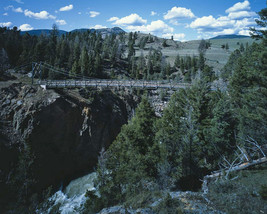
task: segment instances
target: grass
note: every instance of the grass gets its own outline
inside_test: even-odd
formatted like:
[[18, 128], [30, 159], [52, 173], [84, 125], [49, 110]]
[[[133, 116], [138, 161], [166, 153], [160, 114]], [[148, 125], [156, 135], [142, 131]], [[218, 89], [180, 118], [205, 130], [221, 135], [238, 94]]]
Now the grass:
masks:
[[230, 214], [235, 213], [250, 214], [267, 213], [267, 203], [266, 199], [267, 175], [267, 165], [265, 164], [264, 168], [257, 168], [250, 170], [246, 170], [238, 172], [231, 174], [231, 178], [228, 180], [220, 180], [209, 184], [209, 190], [208, 197], [212, 202], [214, 207], [218, 210], [220, 210]]
[[[160, 49], [168, 62], [173, 66], [175, 59], [178, 54], [182, 57], [189, 56], [198, 56], [199, 54], [198, 49], [200, 40], [196, 40], [181, 42], [177, 41], [167, 40], [168, 47], [162, 47], [163, 38], [158, 38], [155, 42], [151, 43], [147, 43], [144, 50], [140, 50], [139, 47], [135, 47], [136, 51], [136, 57], [140, 56], [143, 51], [144, 57], [148, 55], [150, 47], [156, 49]], [[230, 55], [233, 51], [240, 48], [240, 45], [242, 42], [245, 48], [247, 42], [250, 46], [255, 40], [248, 38], [235, 38], [233, 39], [220, 39], [210, 40], [211, 46], [206, 52], [206, 63], [211, 66], [216, 70], [221, 70], [227, 62]], [[145, 34], [139, 34], [135, 44], [139, 44], [141, 37], [148, 36]], [[227, 42], [229, 46], [229, 50], [222, 49], [221, 46], [226, 44]]]

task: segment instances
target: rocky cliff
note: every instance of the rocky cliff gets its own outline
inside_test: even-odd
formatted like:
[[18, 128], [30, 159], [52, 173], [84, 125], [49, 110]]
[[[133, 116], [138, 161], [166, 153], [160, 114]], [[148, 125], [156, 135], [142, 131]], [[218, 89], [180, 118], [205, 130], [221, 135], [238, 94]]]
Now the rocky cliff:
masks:
[[34, 192], [39, 192], [50, 186], [57, 187], [62, 184], [65, 185], [72, 179], [92, 170], [96, 163], [99, 152], [102, 147], [107, 147], [115, 138], [119, 132], [122, 125], [126, 123], [129, 116], [136, 104], [133, 96], [129, 95], [119, 96], [109, 91], [97, 92], [92, 92], [85, 90], [67, 92], [50, 90], [44, 90], [38, 87], [33, 87], [17, 83], [15, 83], [8, 87], [0, 89], [0, 190], [0, 199], [2, 207], [5, 202], [4, 198], [9, 201], [8, 195], [13, 198], [11, 189], [22, 189], [15, 186], [16, 180], [20, 180], [19, 186], [24, 187], [25, 195], [27, 196]]

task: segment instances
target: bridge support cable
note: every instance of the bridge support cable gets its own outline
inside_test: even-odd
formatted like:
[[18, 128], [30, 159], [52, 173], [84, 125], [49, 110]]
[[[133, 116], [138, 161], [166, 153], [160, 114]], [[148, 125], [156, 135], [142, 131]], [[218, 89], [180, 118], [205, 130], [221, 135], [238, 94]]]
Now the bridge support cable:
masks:
[[[153, 90], [161, 88], [164, 89], [177, 90], [181, 88], [186, 88], [192, 85], [185, 83], [179, 83], [172, 81], [157, 81], [135, 80], [122, 80], [100, 79], [94, 79], [82, 76], [78, 74], [74, 75], [70, 75], [70, 73], [62, 69], [56, 68], [44, 62], [37, 63], [33, 62], [32, 65], [32, 84], [34, 84], [34, 80], [38, 75], [39, 81], [37, 81], [37, 85], [43, 85], [47, 88], [77, 88], [81, 87], [110, 88], [140, 88]], [[62, 80], [55, 80], [43, 79], [43, 75], [44, 69], [47, 69], [55, 74], [56, 78], [57, 74], [61, 75]], [[70, 77], [75, 78], [70, 80]]]

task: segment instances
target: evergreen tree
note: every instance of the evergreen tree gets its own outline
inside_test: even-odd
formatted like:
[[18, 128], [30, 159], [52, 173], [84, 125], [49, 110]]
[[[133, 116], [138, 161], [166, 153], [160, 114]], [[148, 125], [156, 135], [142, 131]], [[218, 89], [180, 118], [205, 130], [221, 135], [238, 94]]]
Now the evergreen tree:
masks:
[[84, 47], [81, 54], [80, 60], [81, 72], [82, 76], [88, 76], [89, 62], [88, 52], [87, 51], [85, 47]]
[[200, 53], [199, 55], [198, 66], [201, 71], [203, 71], [205, 66], [205, 58], [203, 53]]
[[102, 60], [100, 55], [98, 53], [95, 58], [94, 69], [96, 78], [97, 77], [103, 76], [102, 75]]
[[236, 116], [238, 119], [238, 131], [239, 140], [242, 141], [249, 136], [256, 140], [260, 143], [266, 142], [267, 136], [267, 126], [266, 99], [267, 72], [266, 59], [267, 54], [266, 47], [262, 46], [265, 43], [259, 44], [254, 43], [249, 49], [247, 55], [246, 53], [241, 57], [237, 61], [237, 63], [233, 72], [233, 76], [230, 80], [230, 93], [235, 109]]
[[180, 55], [178, 54], [175, 59], [174, 65], [176, 69], [180, 67]]
[[241, 43], [240, 47], [240, 51], [242, 52], [246, 51], [245, 50], [243, 43]]
[[98, 185], [101, 196], [102, 203], [106, 206], [113, 205], [128, 198], [147, 188], [143, 184], [143, 180], [151, 181], [155, 177], [157, 172], [158, 152], [157, 145], [154, 144], [154, 128], [155, 114], [147, 99], [143, 97], [141, 102], [136, 110], [136, 114], [128, 124], [123, 126], [120, 133], [108, 150], [107, 153], [106, 167], [109, 173], [105, 174], [101, 173], [98, 171], [99, 181]]

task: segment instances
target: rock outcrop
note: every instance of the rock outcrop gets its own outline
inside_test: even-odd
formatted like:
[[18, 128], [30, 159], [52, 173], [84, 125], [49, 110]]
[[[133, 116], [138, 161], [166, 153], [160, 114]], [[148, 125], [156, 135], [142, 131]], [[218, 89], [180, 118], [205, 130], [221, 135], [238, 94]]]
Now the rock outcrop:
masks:
[[99, 92], [92, 93], [87, 99], [81, 97], [77, 91], [73, 94], [60, 91], [44, 90], [39, 87], [33, 87], [17, 83], [13, 83], [10, 87], [0, 89], [0, 187], [1, 191], [0, 196], [0, 200], [7, 197], [12, 180], [16, 173], [16, 169], [20, 163], [21, 153], [26, 150], [30, 150], [33, 160], [30, 173], [34, 182], [32, 189], [33, 192], [39, 192], [51, 185], [55, 187], [61, 184], [66, 185], [70, 180], [90, 171], [96, 164], [98, 155], [102, 147], [107, 147], [115, 138], [119, 132], [122, 125], [126, 123], [130, 113], [136, 104], [131, 96], [120, 97], [109, 91]]

